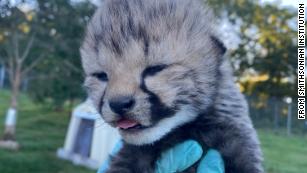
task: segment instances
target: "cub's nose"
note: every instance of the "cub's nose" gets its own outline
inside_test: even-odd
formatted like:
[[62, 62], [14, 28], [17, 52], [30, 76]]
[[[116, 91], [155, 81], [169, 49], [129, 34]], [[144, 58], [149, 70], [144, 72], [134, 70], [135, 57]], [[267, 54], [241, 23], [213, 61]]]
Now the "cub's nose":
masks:
[[112, 111], [116, 113], [121, 115], [132, 109], [135, 103], [135, 101], [133, 97], [127, 96], [122, 96], [124, 97], [119, 97], [112, 99], [109, 101], [109, 105]]

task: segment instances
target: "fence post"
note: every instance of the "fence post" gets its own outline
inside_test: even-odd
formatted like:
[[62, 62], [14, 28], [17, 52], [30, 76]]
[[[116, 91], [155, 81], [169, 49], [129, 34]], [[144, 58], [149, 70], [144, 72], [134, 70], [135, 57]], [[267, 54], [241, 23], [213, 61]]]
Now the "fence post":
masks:
[[272, 100], [273, 100], [274, 110], [274, 129], [277, 133], [279, 126], [279, 116], [278, 109], [279, 111], [278, 106], [279, 106], [278, 103], [278, 99], [276, 99], [275, 95]]
[[292, 114], [292, 99], [289, 97], [288, 96], [285, 100], [288, 105], [288, 109], [287, 122], [287, 134], [290, 135], [291, 135], [291, 127], [292, 129], [291, 125], [292, 117], [291, 118]]

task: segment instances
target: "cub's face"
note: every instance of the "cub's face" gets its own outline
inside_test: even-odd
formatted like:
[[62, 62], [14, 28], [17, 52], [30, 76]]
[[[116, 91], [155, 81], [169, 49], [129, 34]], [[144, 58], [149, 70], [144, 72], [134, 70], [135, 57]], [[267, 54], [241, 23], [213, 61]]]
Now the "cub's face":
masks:
[[[135, 2], [139, 1], [114, 0], [105, 2], [95, 15], [88, 27], [87, 35], [81, 49], [82, 61], [86, 76], [84, 84], [90, 96], [105, 122], [118, 129], [124, 140], [129, 143], [137, 145], [149, 144], [158, 140], [178, 126], [194, 120], [200, 112], [206, 110], [211, 103], [216, 90], [219, 58], [223, 54], [223, 49], [217, 40], [212, 37], [205, 21], [201, 18], [191, 27], [196, 14], [187, 14], [186, 18], [179, 12], [170, 15], [153, 18], [145, 17], [149, 15], [144, 2], [142, 11]], [[183, 22], [176, 27], [167, 27], [175, 21]], [[151, 8], [159, 8], [159, 6], [146, 1]], [[186, 7], [181, 5], [176, 8], [184, 12]], [[194, 7], [193, 3], [185, 5]], [[200, 12], [201, 17], [207, 17]], [[169, 5], [170, 1], [163, 5]], [[120, 11], [121, 7], [126, 10]]]

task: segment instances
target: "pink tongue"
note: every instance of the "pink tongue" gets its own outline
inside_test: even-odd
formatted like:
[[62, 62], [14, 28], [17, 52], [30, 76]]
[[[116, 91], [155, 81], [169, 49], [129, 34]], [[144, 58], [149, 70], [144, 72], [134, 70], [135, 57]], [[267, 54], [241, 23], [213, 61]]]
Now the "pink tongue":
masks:
[[117, 127], [124, 129], [127, 129], [135, 126], [139, 123], [133, 120], [123, 119], [124, 120], [119, 120], [117, 123]]

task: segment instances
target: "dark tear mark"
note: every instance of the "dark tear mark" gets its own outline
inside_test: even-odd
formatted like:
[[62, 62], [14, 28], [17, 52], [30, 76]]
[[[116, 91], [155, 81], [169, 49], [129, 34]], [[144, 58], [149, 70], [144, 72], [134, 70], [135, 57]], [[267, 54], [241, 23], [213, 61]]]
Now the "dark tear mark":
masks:
[[172, 116], [176, 113], [176, 108], [171, 108], [163, 104], [158, 96], [151, 91], [147, 89], [145, 82], [145, 78], [151, 75], [147, 72], [149, 71], [144, 70], [141, 76], [141, 83], [140, 88], [141, 88], [143, 92], [147, 93], [149, 96], [148, 101], [149, 101], [151, 105], [150, 108], [152, 117], [151, 118], [153, 122], [156, 122], [164, 118]]

